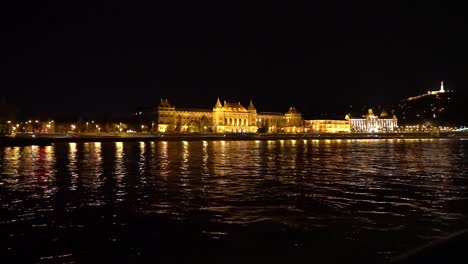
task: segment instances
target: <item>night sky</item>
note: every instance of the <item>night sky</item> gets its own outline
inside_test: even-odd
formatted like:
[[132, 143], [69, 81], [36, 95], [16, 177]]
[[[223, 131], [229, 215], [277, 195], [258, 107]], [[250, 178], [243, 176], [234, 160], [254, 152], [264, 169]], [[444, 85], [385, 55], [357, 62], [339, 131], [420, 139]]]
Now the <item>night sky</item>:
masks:
[[286, 111], [292, 104], [304, 112], [321, 112], [334, 111], [350, 105], [371, 105], [392, 103], [403, 98], [438, 88], [442, 79], [448, 88], [464, 94], [468, 83], [468, 47], [466, 37], [468, 17], [464, 8], [440, 3], [397, 4], [393, 1], [375, 1], [375, 4], [355, 5], [350, 3], [330, 4], [319, 4], [314, 1], [282, 1], [260, 4], [225, 1], [203, 4], [198, 1], [163, 1], [159, 4], [139, 5], [129, 1], [104, 5], [80, 5], [79, 1], [62, 1], [62, 4], [18, 3], [1, 7], [2, 58], [0, 62], [2, 72], [0, 95], [6, 96], [8, 102], [17, 106], [23, 115], [98, 115], [123, 116], [132, 112], [139, 106], [156, 105], [162, 96], [182, 107], [212, 107], [217, 97], [229, 101], [241, 101], [245, 106], [252, 97], [259, 111]]

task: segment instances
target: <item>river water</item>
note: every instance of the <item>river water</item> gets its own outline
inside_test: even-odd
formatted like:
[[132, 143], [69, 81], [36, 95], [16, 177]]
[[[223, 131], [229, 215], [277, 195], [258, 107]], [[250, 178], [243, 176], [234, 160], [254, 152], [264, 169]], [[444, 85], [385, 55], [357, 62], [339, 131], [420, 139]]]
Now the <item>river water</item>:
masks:
[[279, 260], [308, 261], [382, 263], [410, 249], [468, 226], [468, 141], [448, 139], [397, 139], [341, 140], [214, 141], [57, 143], [50, 146], [5, 147], [0, 149], [0, 254], [5, 263], [134, 263], [163, 260], [174, 262], [201, 260], [221, 263], [236, 259]]

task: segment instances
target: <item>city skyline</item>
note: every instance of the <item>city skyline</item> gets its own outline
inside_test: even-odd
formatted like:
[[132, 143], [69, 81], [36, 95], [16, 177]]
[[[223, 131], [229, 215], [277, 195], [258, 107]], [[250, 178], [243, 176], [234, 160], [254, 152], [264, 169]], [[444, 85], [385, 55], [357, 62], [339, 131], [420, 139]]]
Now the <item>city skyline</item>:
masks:
[[[259, 109], [264, 112], [286, 112], [290, 107], [294, 107], [300, 110], [303, 115], [315, 117], [324, 115], [336, 119], [350, 113], [350, 111], [355, 113], [365, 111], [370, 108], [374, 108], [391, 112], [397, 108], [397, 105], [409, 99], [422, 97], [430, 94], [439, 93], [440, 89], [429, 89], [421, 93], [413, 96], [406, 95], [395, 101], [384, 104], [380, 104], [375, 102], [371, 103], [366, 103], [356, 104], [352, 102], [343, 105], [333, 104], [332, 107], [325, 107], [321, 109], [315, 109], [311, 111], [311, 108], [301, 104], [299, 107], [291, 103], [285, 101], [279, 106], [272, 105], [269, 101], [253, 99], [252, 97], [241, 96], [223, 97], [230, 101], [248, 105], [249, 101], [253, 101], [263, 103]], [[128, 112], [118, 111], [115, 113], [102, 113], [101, 111], [93, 112], [86, 111], [86, 108], [80, 108], [75, 111], [71, 111], [63, 113], [55, 111], [51, 112], [38, 110], [31, 112], [23, 111], [21, 103], [17, 104], [8, 100], [4, 95], [1, 103], [5, 103], [13, 107], [16, 113], [16, 119], [22, 120], [39, 118], [44, 119], [57, 118], [61, 119], [86, 118], [103, 119], [101, 118], [122, 119], [130, 118], [142, 109], [151, 109], [156, 110], [160, 102], [163, 98], [157, 98], [150, 104], [141, 103], [136, 105], [126, 105], [125, 108], [130, 110]], [[183, 108], [211, 108], [213, 97], [211, 95], [211, 102], [205, 105], [206, 99], [187, 101], [182, 97], [175, 96], [170, 98], [171, 103]], [[444, 92], [455, 92], [455, 95], [464, 95], [451, 89]], [[461, 101], [465, 98], [460, 98]], [[205, 97], [210, 98], [210, 96]]]
[[121, 116], [131, 112], [140, 105], [154, 105], [161, 98], [174, 98], [176, 104], [202, 106], [210, 104], [213, 96], [237, 101], [251, 98], [267, 109], [281, 111], [293, 105], [305, 112], [325, 112], [348, 105], [386, 104], [436, 88], [441, 80], [464, 98], [468, 81], [465, 76], [466, 42], [462, 33], [466, 19], [463, 13], [454, 6], [429, 4], [423, 6], [397, 3], [383, 7], [368, 5], [300, 3], [290, 4], [272, 2], [269, 6], [219, 3], [212, 5], [188, 3], [181, 6], [165, 3], [151, 6], [115, 5], [74, 6], [70, 4], [17, 6], [9, 2], [2, 17], [2, 31], [6, 40], [1, 68], [5, 78], [1, 79], [2, 94], [11, 103], [16, 105], [27, 115], [36, 113], [53, 114], [100, 114], [104, 116]]

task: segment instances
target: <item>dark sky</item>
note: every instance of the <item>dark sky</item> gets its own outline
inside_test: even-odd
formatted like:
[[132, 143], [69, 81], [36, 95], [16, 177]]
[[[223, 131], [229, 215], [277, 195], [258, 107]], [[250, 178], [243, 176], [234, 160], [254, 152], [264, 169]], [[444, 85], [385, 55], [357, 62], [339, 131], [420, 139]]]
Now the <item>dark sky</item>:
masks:
[[199, 1], [153, 1], [162, 3], [149, 5], [137, 5], [130, 1], [97, 5], [80, 5], [80, 1], [61, 1], [67, 3], [45, 4], [18, 3], [0, 8], [2, 47], [0, 95], [6, 96], [8, 101], [15, 104], [27, 115], [74, 114], [125, 115], [141, 105], [156, 105], [161, 97], [166, 97], [180, 106], [212, 107], [217, 97], [230, 101], [240, 101], [246, 105], [251, 97], [260, 111], [286, 111], [291, 104], [306, 112], [323, 112], [349, 105], [388, 103], [438, 87], [441, 80], [445, 80], [447, 88], [463, 93], [468, 84], [467, 18], [464, 7], [431, 2], [415, 4], [377, 1], [373, 4], [357, 5], [349, 3], [331, 4], [328, 0], [321, 4], [314, 1], [283, 1], [255, 4], [251, 1], [241, 5], [232, 0], [202, 5]]

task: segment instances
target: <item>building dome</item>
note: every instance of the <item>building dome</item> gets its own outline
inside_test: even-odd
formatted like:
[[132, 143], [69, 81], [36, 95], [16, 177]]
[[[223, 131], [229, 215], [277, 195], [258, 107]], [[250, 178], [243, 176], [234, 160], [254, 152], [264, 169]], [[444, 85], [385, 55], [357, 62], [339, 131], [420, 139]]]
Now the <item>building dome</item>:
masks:
[[383, 110], [380, 115], [381, 118], [387, 118], [388, 117], [388, 113], [384, 110]]
[[369, 110], [368, 108], [368, 112], [366, 116], [367, 117], [373, 117], [376, 115], [372, 112], [374, 111], [370, 108]]

